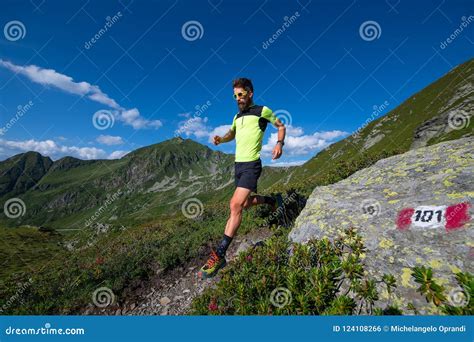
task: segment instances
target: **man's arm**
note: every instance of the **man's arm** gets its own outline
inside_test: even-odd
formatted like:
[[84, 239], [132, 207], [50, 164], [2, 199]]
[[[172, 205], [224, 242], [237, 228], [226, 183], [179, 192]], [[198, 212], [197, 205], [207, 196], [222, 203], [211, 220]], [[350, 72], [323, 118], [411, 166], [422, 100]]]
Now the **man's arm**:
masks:
[[214, 144], [217, 145], [221, 143], [225, 143], [231, 141], [235, 138], [235, 131], [232, 129], [231, 129], [222, 137], [218, 136], [214, 136]]
[[279, 159], [282, 154], [282, 149], [284, 142], [284, 141], [286, 134], [286, 128], [280, 119], [276, 119], [275, 123], [274, 124], [275, 126], [278, 130], [278, 141], [272, 153], [272, 159]]
[[229, 131], [222, 137], [221, 142], [223, 143], [231, 141], [235, 138], [235, 131], [231, 129], [229, 129]]

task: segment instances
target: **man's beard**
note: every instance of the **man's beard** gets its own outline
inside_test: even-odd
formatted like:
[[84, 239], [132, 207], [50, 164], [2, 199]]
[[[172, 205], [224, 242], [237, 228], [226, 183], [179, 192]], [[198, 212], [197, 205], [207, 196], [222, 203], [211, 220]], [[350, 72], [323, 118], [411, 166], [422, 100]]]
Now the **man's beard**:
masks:
[[239, 110], [242, 111], [243, 111], [249, 107], [251, 107], [250, 106], [252, 102], [250, 98], [245, 98], [247, 99], [241, 99], [237, 102]]

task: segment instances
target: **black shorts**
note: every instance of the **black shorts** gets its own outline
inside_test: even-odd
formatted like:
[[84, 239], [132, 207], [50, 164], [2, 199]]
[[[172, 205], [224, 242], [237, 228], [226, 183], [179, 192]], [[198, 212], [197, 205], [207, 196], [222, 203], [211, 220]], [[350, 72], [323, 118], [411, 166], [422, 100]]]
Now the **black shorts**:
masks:
[[262, 170], [262, 164], [261, 159], [256, 159], [258, 160], [247, 162], [235, 162], [235, 183], [236, 187], [242, 187], [250, 190], [257, 193], [257, 181], [261, 174]]

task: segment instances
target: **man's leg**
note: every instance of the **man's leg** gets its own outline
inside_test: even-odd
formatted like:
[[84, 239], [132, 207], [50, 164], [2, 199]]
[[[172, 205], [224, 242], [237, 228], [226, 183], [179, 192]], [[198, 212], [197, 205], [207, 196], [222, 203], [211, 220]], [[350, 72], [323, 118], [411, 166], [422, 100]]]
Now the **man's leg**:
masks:
[[251, 190], [241, 187], [237, 187], [230, 201], [230, 216], [227, 222], [224, 235], [215, 252], [211, 251], [211, 257], [199, 271], [198, 276], [202, 278], [206, 278], [214, 276], [218, 270], [226, 265], [225, 255], [234, 235], [241, 224], [243, 207], [244, 204], [247, 200], [251, 192]]
[[251, 191], [250, 189], [245, 188], [241, 187], [237, 187], [230, 201], [230, 216], [227, 222], [225, 231], [225, 235], [226, 235], [232, 238], [235, 234], [237, 230], [240, 226], [242, 218], [242, 213], [244, 208], [244, 204], [248, 201]]
[[244, 208], [246, 209], [252, 206], [264, 204], [268, 204], [269, 205], [273, 208], [275, 209], [276, 207], [276, 199], [270, 196], [256, 195], [251, 195], [244, 204]]
[[244, 204], [244, 209], [250, 208], [252, 206], [264, 204], [268, 204], [272, 209], [272, 214], [275, 219], [284, 226], [288, 226], [288, 223], [283, 202], [283, 198], [279, 192], [276, 196], [269, 196], [255, 195], [249, 196], [247, 200]]
[[237, 187], [230, 201], [230, 215], [227, 221], [225, 230], [224, 235], [216, 251], [217, 255], [222, 258], [224, 258], [227, 250], [236, 232], [241, 224], [242, 218], [242, 214], [244, 206], [248, 202], [251, 190], [246, 188], [241, 187]]

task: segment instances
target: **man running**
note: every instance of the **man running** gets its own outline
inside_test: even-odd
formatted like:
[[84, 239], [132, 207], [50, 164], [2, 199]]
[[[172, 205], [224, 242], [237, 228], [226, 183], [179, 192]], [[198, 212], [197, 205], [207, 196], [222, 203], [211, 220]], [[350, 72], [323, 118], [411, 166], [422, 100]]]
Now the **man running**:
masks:
[[200, 278], [208, 278], [213, 276], [226, 265], [225, 255], [230, 244], [241, 223], [243, 209], [256, 205], [265, 204], [270, 205], [275, 211], [277, 204], [281, 206], [281, 195], [276, 199], [270, 196], [250, 195], [257, 192], [257, 182], [262, 170], [260, 155], [264, 133], [269, 122], [278, 129], [278, 141], [272, 152], [272, 159], [278, 159], [282, 154], [286, 129], [284, 125], [268, 107], [253, 104], [253, 86], [251, 80], [244, 78], [240, 78], [233, 81], [234, 98], [237, 102], [239, 112], [234, 116], [231, 128], [223, 137], [213, 136], [214, 144], [218, 145], [236, 139], [235, 168], [235, 181], [236, 189], [230, 201], [230, 216], [226, 224], [224, 236], [216, 250], [212, 250], [210, 257], [198, 274]]

